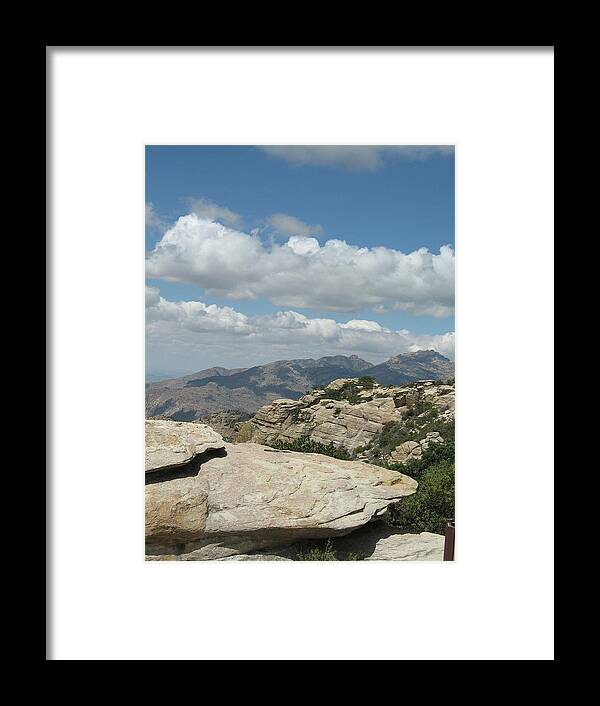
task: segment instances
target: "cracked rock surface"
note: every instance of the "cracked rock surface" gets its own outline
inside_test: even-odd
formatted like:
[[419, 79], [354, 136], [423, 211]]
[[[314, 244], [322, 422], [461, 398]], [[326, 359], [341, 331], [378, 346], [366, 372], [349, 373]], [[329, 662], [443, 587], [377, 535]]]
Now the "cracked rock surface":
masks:
[[146, 486], [146, 550], [148, 559], [177, 559], [190, 560], [217, 559], [288, 544], [303, 539], [345, 535], [383, 514], [389, 505], [416, 491], [418, 482], [401, 473], [358, 461], [344, 461], [321, 455], [277, 450], [255, 443], [225, 444], [222, 456], [209, 458], [188, 476], [169, 478]]

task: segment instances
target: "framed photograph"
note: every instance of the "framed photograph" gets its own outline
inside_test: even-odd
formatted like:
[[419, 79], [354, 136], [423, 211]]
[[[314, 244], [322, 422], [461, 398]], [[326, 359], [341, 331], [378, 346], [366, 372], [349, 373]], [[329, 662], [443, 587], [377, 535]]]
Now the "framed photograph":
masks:
[[553, 659], [553, 447], [532, 440], [552, 437], [554, 47], [336, 48], [47, 47], [48, 95], [48, 185], [50, 418], [47, 659], [335, 659]]

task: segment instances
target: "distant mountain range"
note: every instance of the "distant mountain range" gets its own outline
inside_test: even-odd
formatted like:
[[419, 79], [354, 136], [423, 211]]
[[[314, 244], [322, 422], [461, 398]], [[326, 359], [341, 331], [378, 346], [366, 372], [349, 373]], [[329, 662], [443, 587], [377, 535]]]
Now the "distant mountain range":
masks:
[[415, 352], [391, 357], [385, 362], [371, 367], [364, 374], [374, 377], [381, 385], [398, 385], [420, 379], [448, 379], [454, 377], [454, 364], [447, 358], [433, 350], [420, 350]]
[[356, 356], [328, 356], [317, 359], [284, 360], [248, 368], [230, 369], [215, 367], [174, 379], [146, 383], [146, 418], [157, 417], [185, 421], [199, 420], [215, 412], [236, 410], [246, 413], [253, 413], [262, 406], [278, 398], [297, 399], [315, 386], [324, 385], [338, 378], [371, 376], [384, 385], [397, 385], [421, 379], [447, 379], [454, 376], [454, 363], [434, 350], [428, 350], [394, 356], [384, 363], [375, 365]]

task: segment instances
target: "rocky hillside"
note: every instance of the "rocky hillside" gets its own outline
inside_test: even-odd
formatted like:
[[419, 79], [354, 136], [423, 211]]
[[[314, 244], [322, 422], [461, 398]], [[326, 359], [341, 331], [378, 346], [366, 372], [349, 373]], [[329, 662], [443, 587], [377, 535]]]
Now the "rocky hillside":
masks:
[[260, 407], [282, 397], [295, 400], [315, 386], [326, 385], [337, 378], [361, 376], [373, 376], [379, 383], [397, 385], [420, 379], [446, 379], [454, 376], [454, 364], [436, 351], [419, 351], [415, 353], [394, 356], [383, 364], [375, 365], [356, 356], [329, 356], [317, 359], [284, 360], [260, 366], [231, 370], [223, 368], [213, 368], [172, 380], [165, 380], [146, 384], [146, 417], [170, 419], [178, 421], [198, 421], [213, 413], [226, 410], [254, 414]]
[[201, 417], [199, 421], [209, 426], [219, 433], [226, 441], [234, 441], [239, 433], [243, 423], [249, 420], [253, 416], [249, 413], [233, 410], [223, 410], [225, 411], [215, 412]]
[[252, 414], [263, 405], [281, 396], [297, 398], [314, 386], [344, 375], [359, 373], [373, 365], [355, 356], [330, 356], [319, 359], [285, 360], [249, 368], [230, 370], [222, 368], [213, 368], [180, 378], [146, 384], [146, 418], [166, 418], [178, 421], [197, 421], [215, 412], [230, 410]]
[[[444, 537], [427, 532], [408, 534], [376, 522], [392, 505], [415, 493], [418, 483], [403, 473], [358, 461], [343, 461], [328, 456], [273, 449], [256, 443], [227, 444], [207, 425], [159, 420], [146, 420], [146, 558], [152, 560], [190, 560], [269, 559], [280, 560], [302, 558], [299, 548], [303, 542], [339, 538], [345, 539], [340, 548], [346, 558], [401, 560], [441, 560]], [[355, 548], [350, 534], [370, 523], [370, 530], [357, 535]]]
[[453, 381], [449, 384], [431, 380], [425, 380], [398, 386], [383, 386], [364, 376], [357, 378], [336, 380], [296, 400], [279, 399], [261, 408], [251, 420], [240, 427], [240, 437], [275, 447], [309, 451], [322, 449], [342, 458], [354, 458], [372, 462], [403, 463], [420, 458], [429, 445], [442, 442], [454, 432], [455, 387]]

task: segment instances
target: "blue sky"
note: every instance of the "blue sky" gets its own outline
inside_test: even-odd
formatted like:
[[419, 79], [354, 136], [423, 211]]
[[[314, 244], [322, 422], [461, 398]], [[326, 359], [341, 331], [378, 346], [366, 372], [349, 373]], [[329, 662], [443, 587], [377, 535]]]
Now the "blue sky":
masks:
[[[448, 303], [453, 296], [453, 283], [432, 281], [438, 276], [436, 260], [414, 264], [404, 256], [424, 248], [436, 256], [445, 245], [454, 248], [454, 152], [452, 148], [303, 147], [201, 146], [147, 146], [146, 151], [146, 250], [149, 263], [147, 284], [167, 302], [178, 303], [199, 301], [226, 313], [229, 308], [255, 325], [257, 318], [292, 310], [310, 321], [328, 319], [344, 325], [352, 321], [372, 321], [391, 331], [407, 330], [416, 335], [443, 335], [454, 330], [453, 312]], [[247, 364], [257, 363], [258, 349], [244, 344], [257, 338], [246, 329], [235, 337], [235, 354], [209, 340], [217, 322], [207, 327], [197, 320], [209, 321], [203, 313], [194, 322], [180, 317], [176, 332], [173, 313], [164, 304], [161, 314], [150, 315], [148, 368], [173, 372], [194, 371], [213, 364], [244, 363], [246, 347]], [[223, 272], [223, 282], [218, 281], [219, 267], [228, 268], [220, 254], [206, 248], [218, 242], [237, 256], [239, 247], [211, 230], [207, 220], [254, 241], [238, 241], [249, 246], [248, 259], [235, 263], [248, 282], [238, 287], [230, 272]], [[323, 272], [349, 276], [338, 281], [350, 283], [357, 267], [361, 274], [365, 298], [350, 287], [347, 304], [332, 291], [310, 295], [318, 289]], [[289, 269], [290, 282], [301, 275], [304, 259], [307, 264], [306, 296], [285, 294], [285, 276], [272, 292], [273, 265], [280, 262]], [[382, 263], [383, 273], [362, 254], [378, 248], [380, 262], [388, 255], [400, 258], [393, 273]], [[303, 346], [299, 341], [287, 346], [278, 338], [274, 352], [298, 348], [301, 358]], [[328, 241], [343, 241], [348, 249], [319, 250]], [[322, 351], [339, 351], [340, 339], [335, 345], [324, 336]], [[379, 276], [386, 281], [382, 291], [366, 292]], [[294, 262], [288, 264], [290, 237], [296, 239]], [[209, 272], [201, 270], [205, 258], [216, 258]], [[422, 278], [405, 281], [416, 265]], [[190, 223], [177, 225], [179, 217], [200, 218]], [[322, 257], [328, 268], [317, 270], [316, 257]], [[170, 318], [170, 322], [160, 334], [158, 321]], [[264, 270], [248, 274], [260, 259]], [[402, 296], [394, 300], [394, 280]], [[168, 249], [164, 235], [176, 226], [170, 237]], [[420, 300], [410, 302], [411, 287]], [[182, 342], [181, 351], [174, 350], [178, 336]], [[424, 289], [432, 290], [430, 306]], [[310, 351], [318, 349], [312, 336]], [[387, 358], [383, 351], [370, 357]]]

